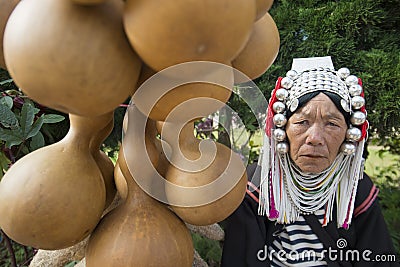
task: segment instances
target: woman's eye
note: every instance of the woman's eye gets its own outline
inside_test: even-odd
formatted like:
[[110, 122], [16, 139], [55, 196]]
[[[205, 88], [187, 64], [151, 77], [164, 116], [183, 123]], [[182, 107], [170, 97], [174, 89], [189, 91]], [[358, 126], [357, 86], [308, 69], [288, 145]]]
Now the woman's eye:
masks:
[[329, 127], [330, 126], [333, 126], [338, 127], [338, 124], [334, 122], [328, 122]]
[[308, 122], [307, 120], [299, 120], [301, 121], [297, 121], [295, 124], [301, 125], [305, 125], [309, 123]]

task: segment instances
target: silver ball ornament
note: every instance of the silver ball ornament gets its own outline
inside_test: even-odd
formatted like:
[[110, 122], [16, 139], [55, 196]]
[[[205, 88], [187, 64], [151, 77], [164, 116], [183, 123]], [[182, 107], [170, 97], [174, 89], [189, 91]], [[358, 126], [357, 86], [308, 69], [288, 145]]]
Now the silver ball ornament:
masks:
[[287, 98], [289, 94], [289, 93], [286, 89], [282, 88], [281, 88], [276, 91], [276, 95], [277, 99], [281, 101], [285, 101]]
[[357, 77], [354, 75], [349, 75], [345, 80], [346, 85], [350, 86], [353, 85], [358, 84], [358, 77]]
[[283, 154], [288, 153], [289, 149], [289, 145], [285, 142], [280, 142], [276, 144], [276, 149], [278, 153]]
[[274, 114], [273, 120], [274, 124], [278, 127], [282, 127], [286, 125], [287, 121], [286, 117], [282, 114], [276, 114], [275, 116]]
[[352, 107], [355, 109], [359, 109], [365, 105], [365, 99], [363, 97], [359, 96], [354, 96], [351, 100]]
[[284, 103], [279, 101], [278, 101], [274, 103], [272, 107], [273, 111], [276, 113], [283, 113], [285, 111], [286, 107]]
[[360, 111], [358, 111], [354, 112], [351, 116], [350, 121], [353, 125], [362, 125], [366, 120], [366, 114]]
[[351, 155], [355, 153], [356, 149], [355, 145], [351, 143], [343, 143], [341, 146], [341, 151], [346, 155]]
[[290, 70], [286, 73], [286, 77], [288, 77], [292, 79], [292, 80], [296, 78], [298, 74], [295, 70]]
[[362, 92], [362, 86], [358, 84], [353, 84], [355, 85], [351, 85], [349, 88], [349, 94], [352, 96], [359, 96]]
[[276, 141], [280, 142], [285, 140], [286, 136], [286, 132], [284, 130], [280, 129], [275, 129], [273, 132], [273, 136]]
[[346, 133], [346, 139], [349, 141], [359, 141], [362, 136], [362, 133], [360, 129], [355, 127], [351, 127], [353, 128], [349, 128]]
[[281, 86], [286, 89], [290, 89], [293, 85], [293, 83], [294, 83], [292, 79], [288, 77], [284, 77], [281, 81]]
[[350, 74], [350, 70], [347, 68], [340, 68], [337, 72], [338, 76], [342, 79], [346, 79]]

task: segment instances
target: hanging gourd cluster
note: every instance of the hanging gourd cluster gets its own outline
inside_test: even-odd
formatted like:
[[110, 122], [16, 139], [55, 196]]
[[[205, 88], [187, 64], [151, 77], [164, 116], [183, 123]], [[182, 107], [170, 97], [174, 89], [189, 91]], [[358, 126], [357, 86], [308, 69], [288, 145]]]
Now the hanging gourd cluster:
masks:
[[[0, 67], [7, 69], [15, 82], [27, 96], [43, 105], [69, 114], [70, 124], [69, 132], [61, 141], [34, 151], [16, 162], [7, 172], [0, 183], [0, 228], [16, 242], [37, 248], [54, 250], [69, 247], [90, 236], [86, 254], [86, 266], [192, 266], [193, 248], [191, 236], [184, 222], [196, 225], [207, 225], [224, 220], [238, 207], [245, 194], [247, 178], [244, 172], [238, 182], [221, 197], [203, 205], [197, 206], [166, 205], [142, 190], [132, 173], [130, 161], [139, 162], [147, 154], [158, 173], [168, 182], [187, 188], [203, 186], [214, 182], [224, 171], [229, 161], [239, 162], [243, 172], [244, 166], [238, 156], [225, 146], [215, 143], [215, 161], [197, 172], [188, 172], [169, 163], [157, 137], [161, 131], [166, 132], [162, 141], [170, 145], [173, 157], [179, 151], [193, 161], [199, 156], [200, 140], [195, 138], [193, 120], [185, 123], [175, 143], [176, 136], [164, 129], [175, 129], [174, 122], [164, 122], [172, 110], [183, 102], [198, 98], [213, 98], [224, 104], [233, 92], [225, 88], [240, 82], [233, 73], [224, 73], [225, 87], [207, 83], [184, 83], [160, 97], [146, 116], [145, 147], [134, 146], [140, 136], [140, 129], [135, 129], [135, 122], [144, 116], [141, 107], [152, 87], [138, 95], [134, 94], [141, 84], [154, 74], [177, 64], [196, 61], [210, 61], [233, 67], [253, 79], [262, 75], [276, 59], [279, 46], [278, 30], [268, 11], [272, 4], [271, 0], [76, 0], [0, 0], [0, 31], [3, 42], [0, 53]], [[133, 146], [122, 146], [116, 165], [98, 148], [113, 129], [113, 111], [131, 95], [135, 105], [128, 108], [124, 139]], [[165, 188], [165, 196], [173, 203], [181, 198], [196, 198], [196, 195], [180, 196], [178, 190]], [[103, 211], [113, 200], [117, 190], [123, 200], [122, 204], [104, 216]], [[195, 108], [206, 114], [214, 112], [221, 106], [201, 105]], [[206, 79], [215, 74], [212, 70], [198, 69]], [[182, 77], [168, 77], [179, 80], [190, 74], [181, 73]]]

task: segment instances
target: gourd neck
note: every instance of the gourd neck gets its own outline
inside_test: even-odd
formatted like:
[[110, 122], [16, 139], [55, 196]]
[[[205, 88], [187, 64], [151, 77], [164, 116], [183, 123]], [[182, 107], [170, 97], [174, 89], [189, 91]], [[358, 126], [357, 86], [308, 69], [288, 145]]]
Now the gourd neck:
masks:
[[[69, 114], [70, 128], [64, 140], [64, 141], [69, 142], [73, 142], [76, 146], [81, 147], [88, 149], [95, 147], [98, 149], [101, 143], [104, 139], [100, 141], [99, 135], [100, 131], [103, 139], [107, 129], [109, 132], [110, 123], [113, 118], [113, 113], [111, 112], [99, 116], [93, 117], [89, 117], [81, 116], [73, 114]], [[107, 125], [106, 127], [103, 125]]]
[[186, 124], [185, 124], [179, 134], [178, 144], [179, 146], [180, 147], [172, 146], [173, 151], [173, 155], [177, 155], [176, 154], [178, 150], [177, 149], [182, 152], [183, 156], [190, 160], [197, 160], [201, 155], [199, 148], [200, 146], [200, 140], [195, 137], [194, 134], [194, 122], [190, 122]]
[[159, 127], [161, 131], [161, 135], [162, 139], [166, 141], [170, 145], [173, 150], [179, 149], [186, 150], [192, 150], [197, 149], [200, 142], [194, 135], [194, 123], [195, 122], [191, 121], [183, 125], [180, 123], [165, 122]]
[[95, 153], [99, 150], [101, 145], [104, 141], [109, 135], [113, 129], [114, 125], [114, 120], [115, 119], [111, 118], [110, 122], [102, 129], [96, 134], [94, 135], [90, 141], [90, 145], [89, 145], [91, 153]]

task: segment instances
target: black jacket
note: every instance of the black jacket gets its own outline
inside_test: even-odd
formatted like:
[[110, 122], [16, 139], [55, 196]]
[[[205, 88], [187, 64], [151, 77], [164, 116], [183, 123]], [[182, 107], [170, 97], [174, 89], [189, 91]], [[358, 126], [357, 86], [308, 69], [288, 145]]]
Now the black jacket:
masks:
[[[363, 179], [359, 182], [352, 222], [348, 230], [337, 228], [335, 215], [327, 227], [322, 227], [314, 215], [305, 216], [306, 220], [327, 250], [330, 248], [334, 259], [335, 255], [338, 260], [330, 262], [329, 257], [325, 258], [329, 266], [400, 266], [399, 259], [396, 254], [376, 196], [379, 191], [373, 184], [370, 178], [365, 174]], [[239, 207], [225, 222], [225, 237], [221, 267], [263, 267], [270, 266], [268, 258], [262, 261], [257, 258], [257, 254], [272, 243], [273, 233], [283, 226], [269, 220], [264, 216], [258, 216], [257, 192], [249, 192]], [[249, 181], [258, 186], [260, 182], [260, 167], [253, 163], [247, 169]], [[336, 243], [339, 238], [345, 239], [347, 244], [341, 252], [332, 250], [338, 248]], [[358, 250], [359, 260], [351, 261], [337, 261], [341, 259], [358, 259], [355, 250]], [[385, 257], [392, 261], [377, 262]], [[346, 256], [346, 248], [349, 256]], [[392, 257], [396, 257], [395, 262]]]

